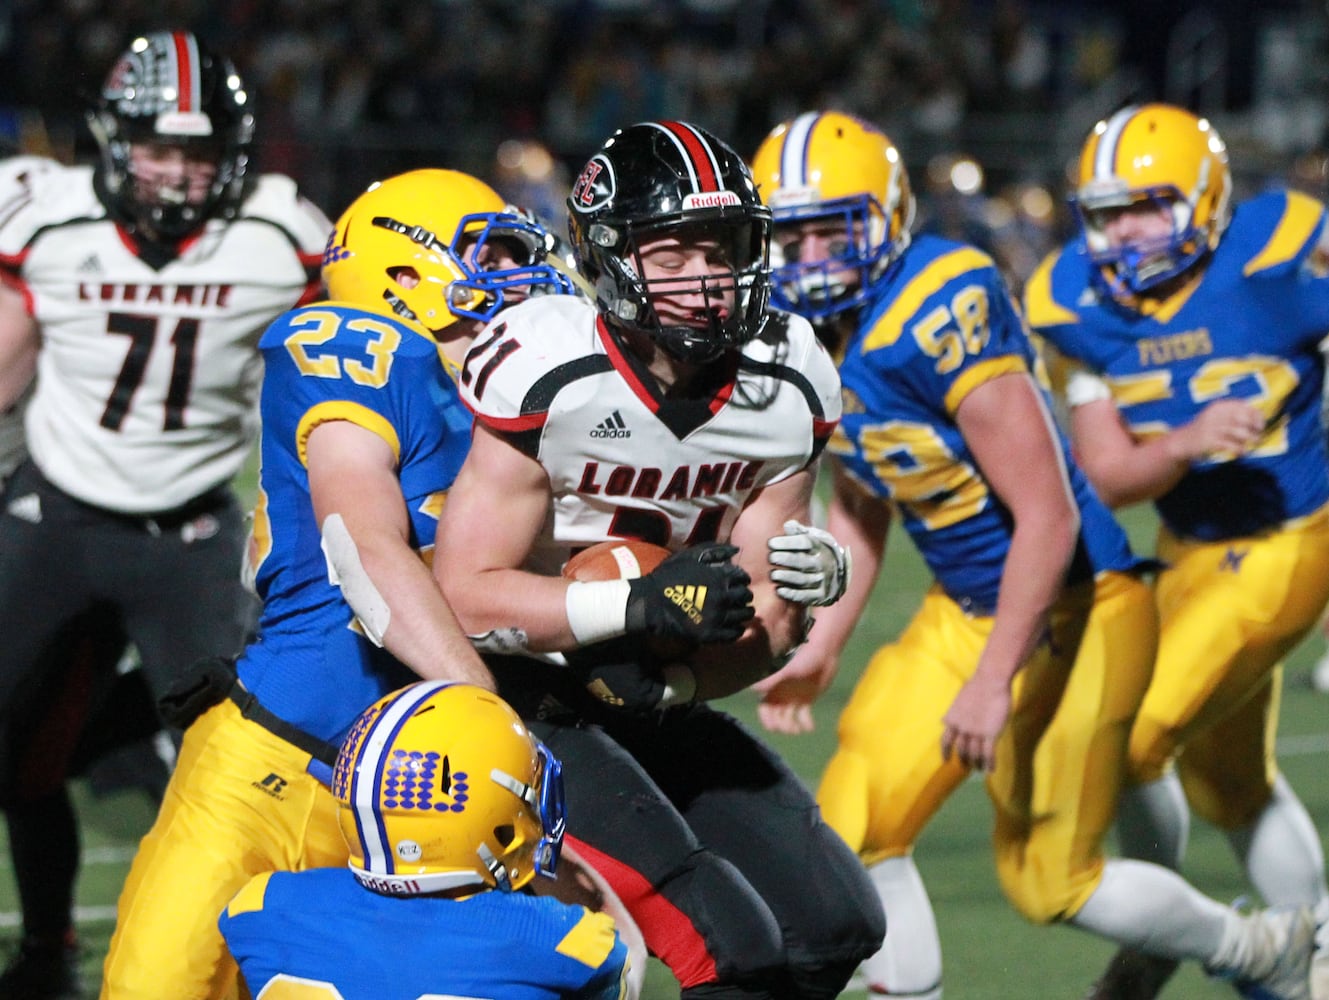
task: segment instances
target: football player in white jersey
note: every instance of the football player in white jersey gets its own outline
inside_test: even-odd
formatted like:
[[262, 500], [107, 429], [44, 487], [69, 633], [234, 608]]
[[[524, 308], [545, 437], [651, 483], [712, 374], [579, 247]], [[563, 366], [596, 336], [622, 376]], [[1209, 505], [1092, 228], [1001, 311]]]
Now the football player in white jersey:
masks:
[[[19, 293], [0, 300], [0, 411], [12, 406], [36, 369], [36, 383], [24, 420], [29, 457], [8, 480], [0, 514], [0, 634], [0, 801], [7, 811], [24, 921], [24, 945], [0, 984], [0, 996], [78, 996], [71, 904], [78, 854], [77, 829], [62, 778], [78, 726], [67, 726], [55, 747], [31, 739], [53, 707], [74, 705], [71, 674], [62, 654], [70, 628], [91, 610], [106, 611], [136, 646], [151, 685], [159, 694], [178, 672], [204, 656], [237, 652], [252, 624], [255, 607], [239, 583], [245, 521], [229, 485], [254, 443], [260, 370], [256, 341], [271, 319], [317, 291], [319, 262], [331, 225], [287, 177], [252, 170], [253, 117], [249, 96], [233, 66], [186, 31], [162, 31], [136, 39], [114, 64], [87, 119], [102, 153], [98, 166], [52, 168], [33, 178], [24, 201], [0, 218], [0, 267]], [[36, 792], [27, 779], [39, 754], [42, 780]]]
[[[37, 175], [56, 166], [55, 162], [43, 157], [27, 155], [6, 155], [0, 162], [0, 223], [26, 202], [32, 180]], [[23, 395], [8, 407], [0, 408], [0, 487], [21, 461], [25, 454], [23, 442], [22, 413], [28, 394], [25, 390]], [[7, 287], [0, 279], [0, 301], [7, 297], [12, 301], [21, 294], [15, 289]], [[21, 361], [17, 375], [20, 380], [26, 379], [30, 367]]]
[[[565, 765], [570, 843], [600, 871], [635, 919], [649, 947], [678, 977], [684, 997], [835, 997], [859, 960], [876, 950], [884, 934], [884, 917], [858, 860], [821, 820], [810, 794], [785, 763], [728, 717], [705, 704], [772, 672], [804, 636], [804, 607], [779, 595], [767, 558], [768, 541], [793, 520], [806, 521], [816, 461], [841, 412], [834, 364], [803, 319], [767, 311], [770, 218], [740, 157], [708, 132], [682, 122], [656, 121], [625, 127], [605, 142], [580, 173], [569, 198], [571, 240], [595, 301], [549, 296], [513, 306], [476, 339], [461, 373], [462, 396], [477, 416], [472, 447], [440, 517], [434, 571], [464, 627], [495, 651], [487, 658], [502, 693]], [[635, 538], [668, 547], [672, 555], [639, 579], [569, 583], [559, 569], [574, 550], [612, 538]]]

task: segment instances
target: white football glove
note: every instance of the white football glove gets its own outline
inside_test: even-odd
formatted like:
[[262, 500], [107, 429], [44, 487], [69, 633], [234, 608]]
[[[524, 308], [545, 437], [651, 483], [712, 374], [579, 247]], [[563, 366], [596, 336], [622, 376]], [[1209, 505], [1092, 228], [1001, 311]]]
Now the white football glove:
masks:
[[844, 594], [849, 582], [852, 566], [851, 554], [827, 531], [792, 520], [784, 523], [785, 534], [768, 539], [768, 561], [773, 568], [771, 576], [777, 585], [775, 592], [784, 599], [807, 606], [826, 606], [834, 603]]

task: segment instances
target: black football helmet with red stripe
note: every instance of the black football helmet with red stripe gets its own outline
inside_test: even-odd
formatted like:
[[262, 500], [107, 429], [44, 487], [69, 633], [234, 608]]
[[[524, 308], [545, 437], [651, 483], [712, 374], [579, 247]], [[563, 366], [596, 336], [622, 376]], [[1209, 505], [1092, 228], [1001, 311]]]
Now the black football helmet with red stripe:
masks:
[[[730, 147], [705, 130], [683, 122], [655, 121], [632, 125], [613, 134], [582, 168], [568, 198], [570, 235], [582, 276], [594, 287], [596, 302], [609, 324], [646, 333], [676, 360], [703, 364], [758, 336], [765, 321], [769, 294], [769, 248], [772, 214], [763, 204], [747, 165]], [[712, 315], [708, 328], [662, 325], [652, 305], [650, 283], [643, 280], [638, 248], [643, 240], [679, 229], [704, 232], [708, 238], [717, 238], [733, 263], [735, 306], [729, 315]], [[714, 292], [716, 286], [699, 279], [698, 293]]]
[[[86, 119], [103, 155], [95, 180], [99, 196], [116, 218], [138, 234], [154, 239], [177, 241], [200, 227], [213, 215], [230, 215], [243, 199], [255, 127], [251, 99], [232, 63], [212, 52], [190, 31], [159, 31], [135, 39], [112, 67]], [[138, 144], [179, 145], [216, 164], [216, 175], [201, 198], [170, 189], [146, 193], [132, 175], [131, 146]]]

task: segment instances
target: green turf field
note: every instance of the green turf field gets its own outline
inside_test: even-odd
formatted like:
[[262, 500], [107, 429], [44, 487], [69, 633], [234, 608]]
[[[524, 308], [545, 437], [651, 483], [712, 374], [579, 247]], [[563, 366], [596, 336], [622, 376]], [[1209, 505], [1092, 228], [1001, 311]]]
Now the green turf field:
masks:
[[[917, 861], [933, 898], [944, 947], [946, 996], [951, 1000], [1077, 1000], [1113, 950], [1098, 940], [1067, 928], [1036, 928], [1023, 923], [1002, 901], [990, 866], [988, 847], [989, 810], [980, 782], [972, 779], [954, 796], [920, 840]], [[93, 801], [79, 788], [85, 858], [78, 893], [81, 932], [86, 945], [85, 972], [91, 983], [99, 982], [101, 960], [112, 928], [114, 902], [136, 840], [151, 820], [145, 803], [130, 794]], [[1286, 775], [1302, 797], [1322, 834], [1329, 828], [1329, 697], [1314, 694], [1307, 685], [1307, 671], [1323, 646], [1318, 636], [1311, 636], [1288, 664], [1280, 736], [1280, 757]], [[926, 575], [906, 538], [896, 535], [869, 614], [845, 663], [861, 663], [874, 647], [894, 635], [913, 610]], [[818, 732], [808, 736], [772, 739], [808, 782], [814, 784], [832, 748], [834, 721], [849, 692], [855, 673], [848, 669], [817, 709]], [[1223, 840], [1197, 820], [1194, 827], [1186, 873], [1200, 888], [1225, 901], [1247, 891]], [[1195, 970], [1185, 970], [1163, 994], [1170, 1000], [1201, 1000], [1234, 995], [1228, 987], [1208, 981]], [[12, 882], [7, 865], [0, 889], [0, 944], [16, 940], [18, 930]], [[653, 962], [645, 994], [648, 1000], [667, 1000], [678, 994], [664, 968]], [[1152, 521], [1140, 513], [1128, 522], [1142, 550], [1148, 550]], [[731, 698], [725, 706], [756, 726], [751, 696]]]

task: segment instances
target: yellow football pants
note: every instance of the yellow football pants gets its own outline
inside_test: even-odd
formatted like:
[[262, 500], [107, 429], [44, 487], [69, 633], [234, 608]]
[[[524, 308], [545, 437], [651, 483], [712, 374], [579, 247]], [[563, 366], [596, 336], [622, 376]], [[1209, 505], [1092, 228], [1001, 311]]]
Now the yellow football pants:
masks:
[[1274, 751], [1281, 680], [1280, 662], [1317, 622], [1329, 599], [1329, 508], [1274, 533], [1230, 542], [1204, 543], [1180, 539], [1164, 530], [1159, 535], [1158, 556], [1170, 566], [1156, 581], [1161, 633], [1155, 674], [1129, 740], [1132, 781], [1156, 781], [1174, 759], [1190, 804], [1200, 816], [1221, 828], [1232, 829], [1251, 821], [1268, 801], [1276, 773]]
[[[1145, 582], [1124, 574], [1105, 574], [1094, 584], [1071, 589], [1058, 603], [1051, 618], [1049, 636], [1016, 676], [1012, 714], [999, 741], [997, 764], [986, 785], [995, 808], [994, 851], [1000, 883], [1013, 905], [1029, 919], [1040, 923], [1064, 919], [1078, 911], [1101, 879], [1103, 840], [1113, 820], [1119, 788], [1125, 778], [1127, 742], [1132, 721], [1148, 684], [1156, 650], [1157, 621], [1152, 592]], [[823, 776], [817, 799], [827, 820], [868, 863], [909, 853], [921, 830], [968, 773], [959, 763], [941, 758], [942, 719], [961, 686], [972, 675], [991, 629], [993, 619], [969, 617], [935, 585], [899, 639], [878, 651], [868, 665], [839, 721], [839, 745]]]
[[347, 864], [348, 852], [338, 826], [337, 803], [328, 790], [306, 772], [310, 756], [243, 717], [229, 699], [210, 709], [186, 731], [179, 759], [155, 823], [140, 844], [118, 902], [117, 922], [104, 968], [102, 1000], [198, 1000], [238, 996], [237, 970], [217, 926], [218, 916], [236, 892], [258, 872]]

